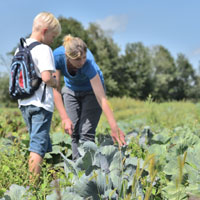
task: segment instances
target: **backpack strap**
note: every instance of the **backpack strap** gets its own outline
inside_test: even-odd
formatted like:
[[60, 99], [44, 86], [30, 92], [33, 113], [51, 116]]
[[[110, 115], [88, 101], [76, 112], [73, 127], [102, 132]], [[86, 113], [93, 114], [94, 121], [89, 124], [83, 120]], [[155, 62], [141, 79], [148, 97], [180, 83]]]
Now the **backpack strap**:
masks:
[[[28, 47], [29, 50], [31, 50], [36, 46], [42, 44], [40, 42], [36, 41], [34, 42], [32, 42]], [[41, 102], [44, 102], [46, 95], [46, 84], [44, 84], [44, 88], [41, 100]]]
[[41, 102], [44, 102], [46, 94], [45, 95], [46, 91], [46, 83], [44, 86], [44, 90], [42, 95]]
[[[40, 42], [36, 41], [34, 42], [33, 42], [29, 45], [27, 47], [30, 51], [36, 46], [42, 44]], [[24, 38], [20, 38], [20, 48], [25, 48], [25, 45], [23, 44], [27, 44], [25, 39]], [[44, 102], [46, 94], [46, 83], [44, 86], [44, 90], [42, 95], [41, 102]]]
[[24, 38], [20, 38], [20, 45], [23, 49], [25, 47], [24, 44], [25, 42], [26, 44], [26, 40]]
[[41, 42], [36, 41], [32, 43], [28, 46], [29, 51], [30, 50], [31, 50], [36, 46], [42, 43], [39, 43]]
[[20, 38], [20, 46], [21, 48], [25, 48], [25, 44], [24, 46], [25, 43], [27, 47], [30, 51], [31, 50], [36, 46], [40, 44], [41, 44], [41, 43], [37, 41], [33, 42], [29, 45], [27, 45], [26, 40], [24, 38]]

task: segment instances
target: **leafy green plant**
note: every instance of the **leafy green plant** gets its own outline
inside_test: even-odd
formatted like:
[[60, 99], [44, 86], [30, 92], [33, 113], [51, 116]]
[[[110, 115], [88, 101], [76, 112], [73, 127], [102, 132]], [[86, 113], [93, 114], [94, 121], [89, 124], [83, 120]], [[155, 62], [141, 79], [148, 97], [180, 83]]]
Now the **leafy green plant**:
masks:
[[[66, 178], [71, 180], [72, 185], [66, 188], [64, 191], [69, 191], [72, 193], [74, 192], [84, 199], [92, 197], [94, 199], [118, 199], [139, 198], [144, 199], [144, 195], [142, 185], [140, 180], [144, 175], [144, 170], [148, 174], [147, 165], [151, 166], [149, 173], [150, 181], [148, 185], [147, 193], [145, 199], [149, 198], [151, 194], [153, 181], [155, 183], [156, 170], [154, 170], [154, 165], [155, 161], [154, 159], [154, 155], [148, 157], [143, 161], [134, 157], [130, 157], [130, 154], [127, 154], [127, 147], [123, 147], [123, 148], [119, 150], [118, 147], [112, 144], [112, 140], [106, 137], [100, 144], [100, 146], [98, 146], [92, 142], [85, 142], [79, 147], [79, 151], [81, 156], [75, 163], [69, 159], [61, 153], [64, 160], [64, 166], [65, 170]], [[49, 198], [55, 196], [55, 192], [47, 197]]]
[[[25, 197], [33, 200], [70, 199], [88, 199], [92, 196], [98, 199], [117, 199], [121, 200], [144, 199], [154, 200], [167, 199], [186, 199], [190, 196], [200, 197], [200, 191], [199, 168], [200, 164], [199, 155], [200, 138], [199, 134], [200, 128], [200, 118], [199, 105], [188, 102], [172, 102], [158, 103], [154, 102], [152, 98], [144, 102], [133, 100], [126, 98], [119, 99], [115, 98], [110, 100], [114, 112], [120, 127], [126, 134], [126, 138], [127, 146], [120, 149], [114, 145], [110, 137], [110, 128], [103, 115], [97, 129], [96, 144], [80, 144], [80, 150], [82, 157], [75, 163], [71, 161], [71, 140], [69, 136], [63, 132], [57, 111], [54, 115], [51, 132], [51, 136], [53, 147], [53, 152], [47, 154], [44, 160], [40, 181], [36, 186], [31, 186], [27, 188], [29, 174], [27, 163], [29, 153], [28, 149], [29, 137], [19, 109], [6, 109], [1, 108], [0, 127], [0, 198], [7, 199], [11, 198], [11, 195], [17, 191]], [[120, 101], [124, 101], [123, 105]]]

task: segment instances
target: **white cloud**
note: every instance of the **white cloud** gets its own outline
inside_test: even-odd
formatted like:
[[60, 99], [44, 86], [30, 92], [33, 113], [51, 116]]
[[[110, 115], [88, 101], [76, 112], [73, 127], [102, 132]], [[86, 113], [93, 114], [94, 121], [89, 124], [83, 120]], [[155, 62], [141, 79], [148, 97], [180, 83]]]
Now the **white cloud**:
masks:
[[199, 56], [200, 54], [200, 48], [196, 48], [198, 49], [195, 49], [192, 53], [193, 56]]
[[113, 32], [124, 31], [126, 28], [126, 26], [128, 22], [128, 17], [125, 15], [121, 15], [117, 16], [109, 16], [103, 19], [99, 20], [96, 21], [96, 23], [100, 25], [100, 26], [104, 31]]

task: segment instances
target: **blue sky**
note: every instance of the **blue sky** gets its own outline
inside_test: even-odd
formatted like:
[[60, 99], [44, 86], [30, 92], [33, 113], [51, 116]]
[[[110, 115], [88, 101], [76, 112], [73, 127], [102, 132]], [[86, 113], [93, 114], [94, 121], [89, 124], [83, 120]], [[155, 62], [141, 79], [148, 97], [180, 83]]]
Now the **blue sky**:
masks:
[[[195, 69], [197, 69], [199, 64], [200, 56], [200, 0], [144, 0], [103, 0], [99, 1], [91, 0], [53, 0], [36, 0], [32, 1], [26, 0], [3, 0], [0, 4], [0, 23], [1, 27], [0, 36], [0, 54], [6, 58], [6, 53], [12, 50], [18, 42], [20, 37], [25, 36], [31, 32], [33, 19], [40, 11], [47, 11], [51, 12], [57, 17], [62, 16], [67, 18], [71, 17], [82, 23], [85, 28], [87, 28], [89, 23], [95, 22], [100, 24], [103, 29], [112, 33], [112, 37], [114, 40], [123, 51], [127, 43], [141, 42], [146, 46], [150, 47], [156, 45], [162, 45], [169, 50], [169, 51], [176, 60], [177, 53], [183, 53], [189, 60]], [[0, 65], [0, 69], [3, 70], [4, 66]]]

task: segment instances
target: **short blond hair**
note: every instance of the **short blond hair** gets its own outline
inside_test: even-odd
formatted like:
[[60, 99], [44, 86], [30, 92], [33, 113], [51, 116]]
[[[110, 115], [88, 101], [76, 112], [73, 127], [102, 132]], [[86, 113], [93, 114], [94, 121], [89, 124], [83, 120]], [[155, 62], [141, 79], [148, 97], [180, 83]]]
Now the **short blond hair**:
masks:
[[65, 36], [63, 41], [63, 45], [65, 49], [65, 52], [66, 56], [72, 59], [76, 59], [80, 57], [80, 56], [87, 51], [87, 46], [83, 40], [77, 37], [74, 37], [69, 34], [70, 35]]
[[42, 28], [46, 28], [51, 31], [55, 33], [58, 36], [61, 32], [61, 26], [58, 20], [52, 13], [46, 12], [42, 12], [40, 13], [34, 18], [33, 25], [33, 31], [37, 31], [41, 29]]

